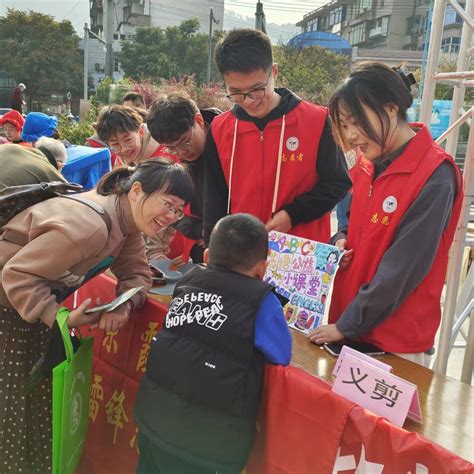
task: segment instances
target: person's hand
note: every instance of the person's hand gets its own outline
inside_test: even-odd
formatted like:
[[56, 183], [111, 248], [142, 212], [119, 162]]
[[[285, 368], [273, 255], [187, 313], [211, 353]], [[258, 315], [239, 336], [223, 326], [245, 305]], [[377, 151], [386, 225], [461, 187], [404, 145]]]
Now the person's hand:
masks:
[[[69, 316], [66, 321], [69, 328], [76, 328], [84, 325], [91, 324], [95, 323], [100, 317], [100, 313], [89, 313], [87, 314], [83, 312], [90, 306], [92, 301], [89, 297], [81, 303], [77, 308], [70, 312]], [[100, 300], [96, 300], [96, 305], [100, 305]]]
[[113, 311], [107, 312], [102, 312], [100, 315], [100, 320], [91, 326], [91, 329], [94, 329], [98, 328], [107, 332], [113, 331], [117, 331], [125, 325], [128, 321], [132, 308], [132, 303], [128, 301], [121, 305]]
[[292, 227], [291, 219], [289, 215], [285, 210], [281, 210], [276, 213], [265, 225], [268, 232], [273, 230], [285, 233], [289, 231]]
[[339, 266], [342, 269], [346, 269], [350, 264], [352, 260], [354, 252], [354, 249], [347, 250], [347, 240], [345, 239], [340, 239], [336, 241], [335, 246], [339, 248], [340, 250], [344, 250], [344, 253], [340, 261]]
[[316, 344], [322, 344], [326, 343], [335, 342], [344, 339], [344, 335], [338, 330], [335, 324], [329, 324], [327, 325], [322, 325], [310, 332], [309, 337], [310, 341]]

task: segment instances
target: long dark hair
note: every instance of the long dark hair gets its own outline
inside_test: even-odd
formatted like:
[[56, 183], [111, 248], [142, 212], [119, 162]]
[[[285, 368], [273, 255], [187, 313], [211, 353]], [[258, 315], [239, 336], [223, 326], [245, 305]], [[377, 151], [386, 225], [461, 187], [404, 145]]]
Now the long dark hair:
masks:
[[140, 162], [136, 168], [132, 167], [124, 167], [113, 170], [102, 177], [98, 183], [96, 189], [98, 194], [102, 195], [119, 194], [128, 194], [134, 182], [140, 182], [144, 193], [149, 195], [155, 192], [159, 192], [176, 196], [182, 199], [187, 203], [191, 200], [193, 193], [193, 185], [192, 180], [187, 170], [181, 165], [167, 158], [161, 157], [157, 157]]
[[[389, 133], [390, 119], [384, 107], [390, 105], [398, 106], [398, 121], [407, 122], [407, 110], [411, 105], [413, 100], [410, 88], [398, 73], [393, 69], [380, 63], [365, 63], [351, 73], [343, 85], [338, 88], [329, 101], [329, 113], [339, 140], [344, 147], [348, 149], [348, 144], [344, 140], [341, 130], [340, 115], [343, 109], [349, 113], [360, 129], [367, 137], [382, 147], [382, 152]], [[378, 117], [381, 128], [381, 136], [376, 133], [364, 111], [363, 104], [371, 109]]]

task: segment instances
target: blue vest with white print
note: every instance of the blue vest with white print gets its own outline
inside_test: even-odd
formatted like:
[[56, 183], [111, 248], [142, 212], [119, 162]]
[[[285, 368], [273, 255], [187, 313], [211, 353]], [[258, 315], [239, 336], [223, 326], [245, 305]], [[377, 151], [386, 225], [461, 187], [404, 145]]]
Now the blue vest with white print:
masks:
[[260, 397], [264, 360], [263, 355], [254, 348], [255, 318], [261, 303], [272, 287], [264, 282], [220, 268], [197, 266], [178, 282], [164, 324], [152, 344], [145, 374], [138, 393], [135, 408], [135, 417], [139, 428], [154, 444], [185, 460], [214, 470], [239, 472], [244, 466], [252, 446]]

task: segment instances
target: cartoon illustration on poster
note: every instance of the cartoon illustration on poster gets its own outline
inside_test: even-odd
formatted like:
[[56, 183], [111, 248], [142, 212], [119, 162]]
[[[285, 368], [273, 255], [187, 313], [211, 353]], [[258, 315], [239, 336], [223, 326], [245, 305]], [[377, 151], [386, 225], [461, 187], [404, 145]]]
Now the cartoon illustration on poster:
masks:
[[309, 240], [272, 230], [269, 234], [269, 253], [268, 260], [269, 264], [264, 279], [268, 283], [275, 286], [277, 292], [287, 298], [289, 302], [284, 306], [284, 314], [289, 326], [297, 330], [307, 333], [321, 324], [325, 309], [326, 300], [342, 254], [340, 250], [334, 246]]

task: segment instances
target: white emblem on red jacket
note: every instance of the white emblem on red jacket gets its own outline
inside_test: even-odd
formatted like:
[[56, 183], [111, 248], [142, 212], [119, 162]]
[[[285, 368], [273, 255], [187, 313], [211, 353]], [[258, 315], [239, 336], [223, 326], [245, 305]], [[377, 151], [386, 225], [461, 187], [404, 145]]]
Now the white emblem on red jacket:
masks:
[[286, 142], [286, 146], [289, 151], [295, 151], [298, 149], [299, 145], [299, 139], [296, 137], [289, 137]]
[[398, 204], [398, 202], [395, 196], [388, 196], [383, 202], [383, 211], [386, 213], [392, 213], [396, 211]]

